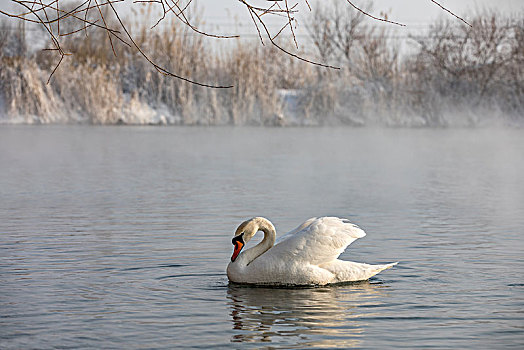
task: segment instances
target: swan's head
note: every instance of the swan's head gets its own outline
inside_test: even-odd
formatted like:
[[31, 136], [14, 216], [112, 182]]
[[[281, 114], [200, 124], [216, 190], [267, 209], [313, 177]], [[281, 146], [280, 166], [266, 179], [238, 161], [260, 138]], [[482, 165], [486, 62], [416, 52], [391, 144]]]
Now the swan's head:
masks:
[[236, 229], [234, 238], [232, 239], [232, 243], [234, 246], [234, 251], [230, 261], [234, 262], [240, 253], [243, 248], [253, 237], [256, 234], [260, 227], [257, 218], [252, 218], [252, 219], [245, 221], [239, 225], [240, 226]]

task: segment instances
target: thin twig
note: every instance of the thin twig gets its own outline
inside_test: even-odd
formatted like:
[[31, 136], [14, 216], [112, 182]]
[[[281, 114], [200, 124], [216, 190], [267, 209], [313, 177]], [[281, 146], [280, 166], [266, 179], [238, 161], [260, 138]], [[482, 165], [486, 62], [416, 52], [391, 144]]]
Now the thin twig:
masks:
[[470, 27], [472, 27], [472, 25], [470, 24], [461, 17], [460, 17], [448, 9], [441, 5], [441, 4], [434, 0], [429, 0], [450, 14], [463, 22]]
[[[105, 27], [108, 28], [108, 26], [104, 16], [100, 7], [98, 3], [98, 0], [94, 0], [96, 6], [99, 12], [101, 18], [103, 22]], [[109, 39], [113, 54], [116, 56], [117, 56], [113, 43], [111, 36], [108, 31], [107, 34], [107, 35]], [[108, 0], [109, 3], [112, 0]]]
[[286, 11], [288, 19], [288, 22], [291, 32], [296, 48], [298, 49], [298, 44], [296, 38], [296, 36], [293, 29], [292, 22], [293, 18], [292, 20], [289, 10], [288, 2], [289, 1], [285, 0]]
[[255, 11], [255, 10], [250, 8], [250, 10], [253, 14], [258, 20], [260, 24], [263, 27], [266, 34], [273, 46], [274, 46], [283, 52], [295, 58], [306, 62], [311, 64], [320, 66], [333, 69], [339, 69], [341, 68], [337, 67], [317, 62], [309, 60], [286, 50], [280, 46], [274, 41], [271, 38], [270, 32], [269, 31], [266, 25], [261, 19]]
[[351, 6], [366, 16], [376, 20], [401, 26], [405, 26], [407, 25], [403, 24], [385, 19], [384, 18], [380, 18], [372, 15], [360, 8], [353, 4], [350, 0], [346, 0], [349, 4]]

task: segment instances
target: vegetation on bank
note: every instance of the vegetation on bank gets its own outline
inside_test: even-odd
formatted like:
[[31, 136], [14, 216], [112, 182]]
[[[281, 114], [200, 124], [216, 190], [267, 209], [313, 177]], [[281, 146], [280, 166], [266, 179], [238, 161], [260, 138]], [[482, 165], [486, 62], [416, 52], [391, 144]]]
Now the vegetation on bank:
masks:
[[478, 16], [471, 21], [472, 27], [453, 20], [435, 23], [425, 36], [412, 38], [411, 52], [400, 55], [398, 44], [390, 39], [389, 27], [377, 24], [348, 9], [327, 6], [318, 10], [307, 24], [315, 51], [304, 54], [338, 66], [342, 70], [332, 70], [305, 63], [257, 42], [249, 43], [239, 41], [211, 48], [205, 45], [208, 39], [190, 32], [188, 27], [174, 23], [152, 31], [144, 25], [134, 25], [138, 43], [154, 61], [168, 69], [202, 82], [234, 86], [228, 89], [205, 88], [165, 76], [157, 71], [133, 49], [116, 43], [114, 55], [107, 35], [101, 31], [93, 31], [86, 37], [82, 31], [68, 39], [66, 49], [74, 54], [63, 61], [49, 83], [45, 84], [56, 65], [56, 58], [52, 53], [28, 50], [23, 31], [10, 31], [5, 23], [0, 30], [0, 122], [47, 123], [229, 125], [320, 125], [331, 124], [406, 126], [464, 126], [497, 123], [520, 125], [524, 122], [524, 19], [510, 18], [491, 13]]

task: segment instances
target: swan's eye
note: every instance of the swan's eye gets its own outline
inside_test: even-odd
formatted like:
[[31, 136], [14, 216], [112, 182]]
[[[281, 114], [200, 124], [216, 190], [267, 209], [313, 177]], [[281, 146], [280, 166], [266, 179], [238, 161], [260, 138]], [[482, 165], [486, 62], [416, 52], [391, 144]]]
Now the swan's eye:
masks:
[[232, 244], [235, 245], [237, 241], [238, 242], [242, 242], [240, 243], [244, 244], [243, 237], [244, 232], [243, 231], [240, 235], [236, 236], [232, 239]]

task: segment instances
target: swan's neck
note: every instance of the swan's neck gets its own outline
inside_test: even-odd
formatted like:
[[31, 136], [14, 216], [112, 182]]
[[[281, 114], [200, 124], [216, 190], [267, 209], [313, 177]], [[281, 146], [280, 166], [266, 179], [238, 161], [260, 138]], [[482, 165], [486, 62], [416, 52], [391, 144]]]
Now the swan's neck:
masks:
[[274, 245], [276, 237], [276, 231], [274, 225], [266, 219], [261, 218], [257, 218], [259, 222], [258, 230], [264, 232], [264, 238], [260, 243], [255, 246], [251, 248], [246, 250], [243, 254], [243, 262], [248, 265], [261, 255], [271, 248]]

